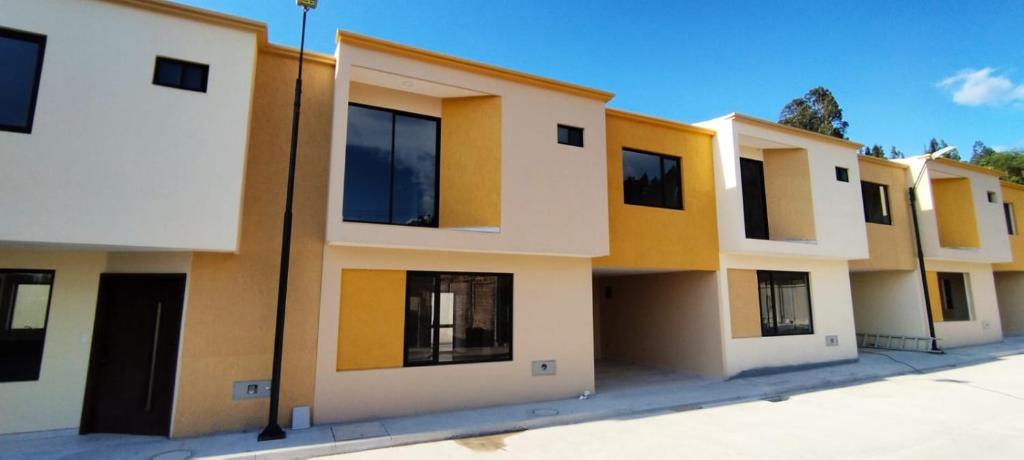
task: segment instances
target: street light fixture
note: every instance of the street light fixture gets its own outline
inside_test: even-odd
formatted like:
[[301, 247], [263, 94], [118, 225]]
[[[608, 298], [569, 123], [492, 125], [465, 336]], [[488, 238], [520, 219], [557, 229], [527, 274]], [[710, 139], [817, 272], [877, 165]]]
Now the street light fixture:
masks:
[[915, 238], [919, 268], [924, 297], [927, 320], [931, 345], [930, 352], [942, 353], [942, 350], [938, 347], [934, 324], [934, 320], [931, 307], [931, 302], [927, 279], [927, 275], [921, 238], [918, 219], [916, 190], [924, 174], [926, 168], [929, 161], [944, 157], [949, 154], [957, 151], [956, 146], [947, 146], [926, 156], [925, 160], [912, 185], [909, 189], [909, 196], [913, 219]]
[[297, 79], [295, 85], [288, 173], [285, 206], [283, 222], [275, 332], [268, 421], [266, 426], [258, 436], [258, 441], [279, 440], [287, 437], [278, 422], [278, 408], [279, 404], [285, 316], [289, 268], [292, 222], [292, 210], [299, 126], [301, 102], [303, 61], [304, 57], [304, 44], [307, 12], [317, 6], [317, 0], [296, 0], [296, 4], [303, 9]]

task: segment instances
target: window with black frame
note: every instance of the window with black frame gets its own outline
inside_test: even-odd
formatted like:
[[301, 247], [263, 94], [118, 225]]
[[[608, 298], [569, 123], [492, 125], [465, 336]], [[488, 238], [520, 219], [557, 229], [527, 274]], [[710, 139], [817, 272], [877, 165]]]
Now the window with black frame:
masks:
[[683, 209], [683, 201], [681, 167], [681, 158], [677, 157], [628, 149], [623, 149], [622, 158], [624, 193], [624, 202], [628, 204], [673, 209], [679, 210]]
[[38, 380], [40, 372], [54, 272], [43, 270], [20, 270], [0, 269], [0, 382], [23, 381]]
[[46, 41], [47, 36], [0, 27], [0, 80], [0, 131], [8, 131], [31, 134], [43, 63]]
[[411, 366], [512, 360], [512, 274], [409, 272], [407, 276], [407, 292], [405, 334], [405, 366]]
[[773, 336], [813, 334], [813, 327], [809, 286], [809, 275], [805, 272], [767, 271], [757, 270], [762, 330], [762, 336]]
[[440, 119], [427, 116], [362, 105], [349, 104], [344, 186], [343, 221], [430, 227], [438, 227], [438, 173], [440, 130]]
[[970, 304], [968, 298], [968, 287], [966, 275], [963, 273], [937, 273], [937, 277], [940, 289], [940, 302], [942, 306], [942, 313], [943, 321], [970, 321], [971, 317]]
[[862, 198], [864, 211], [866, 222], [887, 225], [892, 225], [888, 188], [886, 185], [862, 181]]
[[1004, 209], [1004, 214], [1006, 222], [1007, 230], [1009, 235], [1017, 235], [1017, 229], [1015, 212], [1014, 203], [1004, 201], [1003, 205]]

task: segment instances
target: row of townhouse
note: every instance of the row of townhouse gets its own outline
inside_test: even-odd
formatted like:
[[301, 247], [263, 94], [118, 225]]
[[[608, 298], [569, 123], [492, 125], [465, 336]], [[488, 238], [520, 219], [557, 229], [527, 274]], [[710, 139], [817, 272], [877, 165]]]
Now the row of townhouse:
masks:
[[[595, 374], [608, 361], [723, 378], [855, 360], [864, 336], [937, 337], [940, 348], [996, 341], [1005, 333], [1024, 332], [1024, 243], [1013, 204], [1024, 204], [1024, 187], [1000, 182], [997, 173], [950, 160], [921, 157], [891, 162], [857, 155], [858, 144], [736, 114], [692, 125], [606, 108], [610, 93], [339, 31], [335, 56], [307, 53], [281, 391], [281, 424], [288, 425], [293, 407], [311, 407], [313, 423], [332, 423], [479, 406], [562, 398], [603, 389]], [[67, 0], [60, 3], [0, 1], [0, 287], [0, 434], [40, 431], [140, 433], [179, 436], [260, 427], [267, 411], [266, 381], [271, 373], [278, 267], [296, 51], [269, 43], [264, 24], [156, 0]], [[914, 216], [919, 219], [925, 274], [916, 255]]]

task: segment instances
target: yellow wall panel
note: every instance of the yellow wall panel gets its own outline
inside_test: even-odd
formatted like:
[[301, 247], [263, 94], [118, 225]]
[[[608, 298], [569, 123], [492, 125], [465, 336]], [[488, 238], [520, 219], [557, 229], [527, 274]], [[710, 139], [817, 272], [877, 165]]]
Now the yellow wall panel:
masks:
[[908, 186], [906, 177], [907, 169], [898, 163], [881, 161], [871, 157], [859, 156], [859, 172], [863, 181], [887, 185], [889, 197], [889, 210], [891, 218], [891, 225], [872, 223], [866, 223], [868, 238], [870, 259], [850, 261], [850, 268], [855, 271], [876, 270], [915, 270], [916, 264], [912, 219], [909, 210]]
[[757, 272], [753, 270], [727, 269], [729, 292], [729, 300], [732, 336], [734, 338], [761, 337], [761, 329], [760, 306], [757, 279]]
[[1024, 186], [1003, 182], [1001, 185], [1002, 196], [1005, 203], [1012, 203], [1014, 207], [1016, 228], [1016, 235], [1009, 235], [1010, 246], [1012, 257], [1012, 262], [992, 265], [995, 271], [1024, 271], [1024, 234], [1021, 233], [1024, 229], [1024, 194]]
[[764, 149], [765, 190], [769, 228], [769, 235], [772, 240], [816, 240], [816, 235], [807, 151], [803, 149]]
[[980, 248], [980, 242], [971, 187], [968, 178], [951, 178], [949, 179], [932, 179], [931, 183], [935, 214], [938, 226], [940, 246], [951, 248]]
[[342, 269], [339, 326], [337, 350], [337, 371], [403, 367], [406, 272], [398, 270], [378, 270]]
[[497, 96], [483, 96], [481, 97], [447, 98], [442, 101], [439, 226], [444, 227], [501, 227], [501, 98]]
[[942, 322], [943, 320], [942, 304], [941, 300], [937, 272], [931, 271], [926, 271], [930, 307], [932, 314], [933, 322]]
[[[606, 111], [610, 256], [594, 258], [594, 265], [600, 267], [688, 270], [717, 270], [719, 265], [715, 187], [710, 133], [658, 120], [646, 120], [642, 117]], [[680, 157], [683, 177], [684, 210], [665, 209], [624, 204], [622, 148], [628, 148]]]

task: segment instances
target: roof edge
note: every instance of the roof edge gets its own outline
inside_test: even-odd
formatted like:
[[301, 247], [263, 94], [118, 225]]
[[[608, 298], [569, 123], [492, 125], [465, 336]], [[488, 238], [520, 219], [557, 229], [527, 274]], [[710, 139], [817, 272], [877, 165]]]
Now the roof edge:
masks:
[[178, 17], [190, 20], [256, 33], [260, 47], [267, 43], [267, 27], [265, 23], [237, 16], [225, 14], [211, 10], [199, 8], [163, 0], [102, 0], [107, 2]]
[[864, 155], [858, 155], [858, 160], [861, 161], [877, 164], [883, 166], [905, 169], [909, 169], [911, 167], [906, 164], [897, 162], [882, 158], [875, 157]]
[[931, 160], [950, 167], [960, 168], [979, 173], [997, 177], [1001, 177], [1005, 174], [1001, 171], [964, 162], [941, 157]]
[[797, 135], [816, 140], [851, 147], [858, 149], [864, 146], [863, 144], [798, 128], [789, 126], [736, 112], [727, 114], [717, 119], [735, 120], [748, 123], [775, 130]]
[[1000, 180], [1000, 182], [1001, 186], [1018, 190], [1024, 191], [1024, 185], [1011, 182], [1004, 180]]
[[588, 98], [607, 102], [613, 98], [613, 93], [544, 77], [534, 75], [465, 59], [364, 35], [339, 29], [336, 36], [336, 42], [343, 43], [379, 51], [387, 52], [422, 61], [462, 70], [484, 74], [495, 77], [568, 93]]
[[606, 115], [644, 123], [654, 124], [663, 127], [713, 136], [717, 134], [715, 130], [697, 126], [663, 118], [643, 114], [635, 113], [609, 107], [605, 109]]

